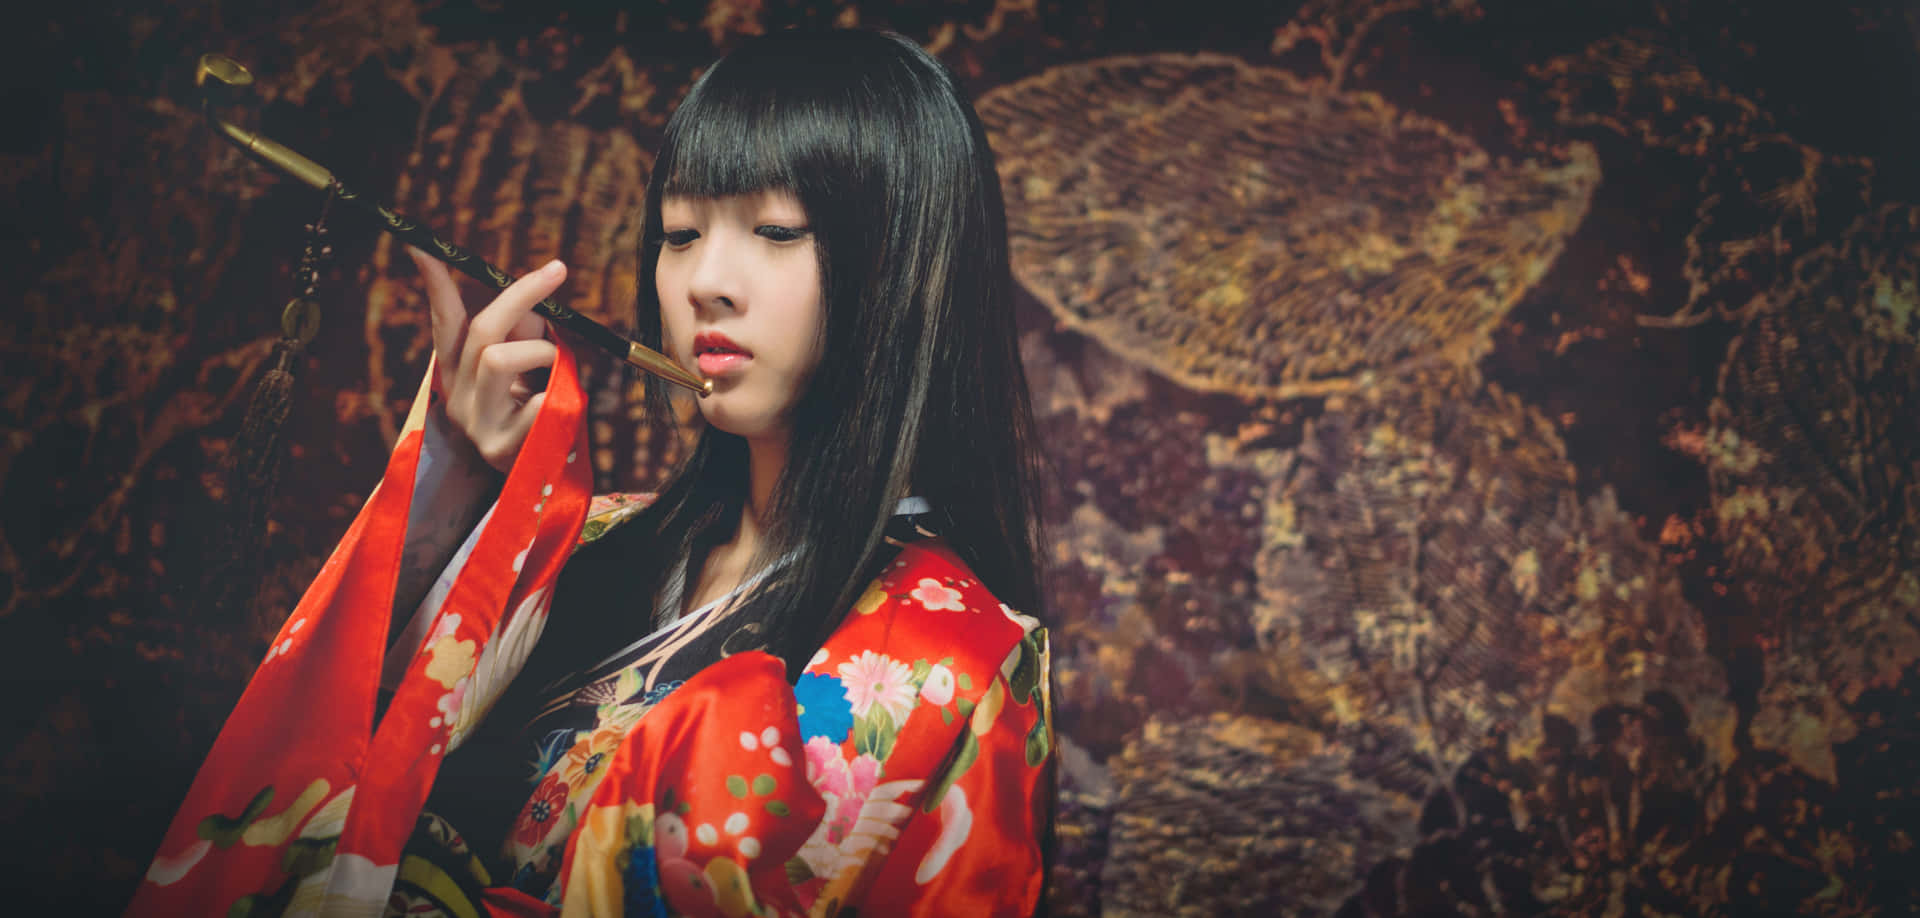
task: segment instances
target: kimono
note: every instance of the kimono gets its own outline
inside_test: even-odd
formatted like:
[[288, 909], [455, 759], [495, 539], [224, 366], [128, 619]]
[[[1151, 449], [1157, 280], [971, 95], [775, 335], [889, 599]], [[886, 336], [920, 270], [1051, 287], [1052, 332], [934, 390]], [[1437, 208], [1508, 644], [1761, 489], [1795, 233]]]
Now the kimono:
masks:
[[[937, 537], [904, 542], [792, 685], [782, 661], [758, 649], [729, 654], [681, 679], [664, 681], [647, 664], [679, 631], [667, 628], [571, 693], [566, 721], [535, 752], [533, 781], [507, 840], [517, 875], [492, 877], [453, 827], [423, 809], [442, 761], [472, 733], [526, 662], [545, 627], [558, 574], [571, 555], [633, 517], [642, 501], [591, 498], [581, 394], [570, 350], [562, 345], [545, 403], [495, 504], [382, 666], [391, 604], [430, 397], [424, 385], [381, 483], [278, 634], [196, 777], [130, 907], [129, 915], [646, 915], [1027, 914], [1037, 906], [1043, 882], [1039, 835], [1049, 809], [1051, 738], [1045, 629], [999, 602]], [[383, 667], [394, 690], [376, 722]]]

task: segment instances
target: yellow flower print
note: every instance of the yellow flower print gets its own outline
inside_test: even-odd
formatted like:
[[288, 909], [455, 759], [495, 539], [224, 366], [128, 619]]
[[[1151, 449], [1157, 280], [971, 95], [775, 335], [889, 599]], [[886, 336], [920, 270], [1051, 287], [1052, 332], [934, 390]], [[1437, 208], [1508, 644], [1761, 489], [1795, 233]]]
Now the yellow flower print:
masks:
[[1006, 697], [1005, 681], [995, 678], [980, 702], [971, 715], [970, 726], [973, 733], [977, 736], [984, 736], [991, 728], [995, 719], [999, 716]]
[[471, 673], [475, 664], [475, 642], [468, 640], [460, 640], [451, 635], [445, 635], [432, 645], [429, 651], [432, 657], [426, 668], [426, 674], [447, 689], [452, 689], [458, 681]]
[[330, 786], [326, 779], [315, 779], [286, 809], [276, 815], [259, 819], [247, 827], [242, 837], [243, 842], [249, 846], [276, 846], [285, 841], [308, 816], [327, 796]]
[[627, 849], [624, 833], [625, 815], [623, 806], [595, 806], [589, 808], [577, 831], [573, 865], [564, 885], [563, 916], [612, 915], [622, 914], [625, 889], [624, 879], [617, 866], [619, 855]]
[[747, 873], [743, 867], [730, 857], [722, 856], [711, 859], [707, 864], [704, 871], [709, 882], [714, 901], [721, 914], [731, 918], [739, 918], [757, 911], [756, 902]]
[[861, 615], [869, 615], [878, 610], [884, 603], [887, 597], [886, 591], [879, 580], [874, 580], [856, 602], [855, 607], [856, 612]]
[[610, 764], [624, 737], [624, 730], [608, 725], [577, 741], [568, 751], [561, 765], [562, 780], [571, 788], [589, 793]]

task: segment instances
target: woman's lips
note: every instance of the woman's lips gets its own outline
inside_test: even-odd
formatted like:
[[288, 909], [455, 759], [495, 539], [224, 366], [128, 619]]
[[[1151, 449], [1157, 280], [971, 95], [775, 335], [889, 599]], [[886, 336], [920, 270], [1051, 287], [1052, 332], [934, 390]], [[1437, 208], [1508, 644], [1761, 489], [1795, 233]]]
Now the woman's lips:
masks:
[[702, 375], [710, 378], [736, 372], [752, 359], [752, 354], [722, 334], [715, 332], [704, 332], [694, 336], [693, 347], [696, 363]]
[[700, 372], [704, 376], [710, 378], [726, 375], [738, 369], [751, 359], [749, 355], [736, 352], [710, 352], [697, 355], [696, 362]]

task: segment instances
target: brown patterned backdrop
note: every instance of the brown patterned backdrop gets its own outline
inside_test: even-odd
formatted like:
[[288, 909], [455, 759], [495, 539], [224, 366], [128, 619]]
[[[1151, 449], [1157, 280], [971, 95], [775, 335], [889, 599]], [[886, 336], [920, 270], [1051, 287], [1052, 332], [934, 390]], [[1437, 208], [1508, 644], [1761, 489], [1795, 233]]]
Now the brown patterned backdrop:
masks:
[[[570, 304], [623, 326], [633, 293], [638, 199], [664, 119], [698, 69], [745, 34], [801, 21], [888, 25], [925, 42], [967, 82], [994, 134], [1010, 208], [1027, 356], [1054, 476], [1049, 553], [1064, 783], [1054, 907], [1067, 915], [1895, 914], [1913, 912], [1920, 865], [1920, 264], [1920, 15], [1909, 2], [1366, 0], [1236, 5], [1114, 0], [943, 0], [917, 5], [756, 0], [609, 5], [468, 0], [142, 1], [16, 15], [0, 176], [7, 207], [8, 334], [0, 337], [0, 636], [7, 894], [76, 914], [118, 910], [265, 641], [375, 479], [428, 351], [423, 301], [408, 265], [363, 223], [337, 215], [320, 332], [302, 360], [271, 501], [222, 475], [271, 346], [316, 195], [250, 166], [196, 123], [189, 77], [201, 50], [230, 52], [258, 72], [263, 128], [510, 269], [568, 259]], [[598, 483], [627, 489], [652, 481], [673, 445], [637, 437], [629, 374], [590, 366]], [[266, 537], [237, 547], [258, 579], [258, 602], [222, 608], [204, 587], [224, 521], [263, 512]]]

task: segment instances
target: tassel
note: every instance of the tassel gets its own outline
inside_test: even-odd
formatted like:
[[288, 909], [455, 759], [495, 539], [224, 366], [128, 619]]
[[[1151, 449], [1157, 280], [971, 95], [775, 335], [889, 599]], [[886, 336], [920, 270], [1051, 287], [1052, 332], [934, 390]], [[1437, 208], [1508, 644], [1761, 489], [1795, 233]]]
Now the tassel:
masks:
[[278, 477], [280, 452], [278, 445], [282, 428], [290, 410], [294, 380], [293, 364], [299, 348], [296, 343], [284, 338], [276, 344], [274, 365], [264, 374], [250, 401], [240, 433], [234, 444], [236, 481], [231, 482], [250, 494], [264, 491], [262, 503], [270, 501]]
[[216, 517], [208, 543], [205, 571], [198, 593], [198, 602], [209, 622], [233, 622], [253, 601], [262, 573], [268, 515], [277, 487], [282, 458], [281, 435], [291, 409], [296, 367], [304, 349], [317, 333], [320, 315], [314, 296], [320, 262], [332, 252], [324, 242], [326, 217], [338, 186], [330, 187], [318, 219], [306, 227], [307, 241], [296, 277], [302, 293], [285, 306], [281, 319], [282, 338], [275, 344], [272, 364], [258, 382], [223, 469], [225, 501]]

